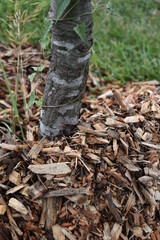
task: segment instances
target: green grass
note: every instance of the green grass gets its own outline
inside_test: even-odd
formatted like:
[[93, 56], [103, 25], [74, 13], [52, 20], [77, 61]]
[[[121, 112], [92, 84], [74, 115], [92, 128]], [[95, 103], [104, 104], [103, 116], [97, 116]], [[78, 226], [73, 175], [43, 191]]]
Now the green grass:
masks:
[[[94, 62], [93, 56], [91, 62], [91, 69], [95, 71], [98, 75], [102, 75], [107, 80], [120, 80], [123, 82], [132, 79], [136, 81], [145, 80], [150, 80], [155, 79], [160, 80], [160, 5], [160, 0], [111, 0], [112, 8], [111, 13], [108, 13], [104, 7], [94, 13], [94, 44], [93, 48], [96, 54], [94, 57], [97, 60]], [[43, 36], [43, 22], [48, 10], [50, 1], [47, 0], [43, 10], [38, 17], [38, 21], [35, 21], [27, 25], [26, 31], [30, 32], [36, 29], [36, 33], [32, 36], [31, 41], [34, 43], [38, 43], [40, 38]], [[3, 0], [0, 4], [0, 16], [6, 20], [6, 12], [13, 12], [12, 5], [7, 0]], [[3, 29], [3, 33], [6, 33], [6, 25], [1, 23], [0, 24], [0, 28]], [[1, 34], [0, 37], [0, 41], [6, 41], [5, 34]], [[32, 7], [28, 3], [28, 11], [32, 12]], [[33, 1], [29, 0], [29, 2], [37, 2], [37, 0]], [[107, 0], [101, 3], [108, 3]], [[44, 2], [44, 0], [39, 0], [40, 2]], [[95, 67], [95, 62], [98, 64]]]
[[[31, 22], [26, 24], [24, 31], [24, 32], [29, 33], [36, 31], [30, 39], [31, 42], [34, 43], [39, 43], [40, 38], [42, 38], [44, 34], [44, 29], [43, 25], [45, 17], [47, 17], [47, 15], [49, 8], [50, 4], [50, 0], [16, 0], [20, 3], [21, 9], [21, 13], [25, 10], [29, 11], [28, 12], [28, 15], [31, 15], [36, 5], [33, 4], [39, 3], [43, 3], [44, 5], [43, 9], [41, 11], [37, 17], [36, 20], [32, 21]], [[14, 8], [14, 3], [11, 3], [10, 0], [2, 0], [4, 1], [0, 1], [0, 18], [4, 19], [7, 23], [6, 25], [3, 21], [0, 20], [0, 29], [2, 30], [0, 36], [0, 42], [3, 42], [8, 43], [7, 34], [7, 28], [8, 30], [7, 24], [10, 23], [10, 21], [7, 16], [8, 15], [10, 16], [14, 14], [15, 13]]]
[[0, 60], [0, 67], [1, 67], [5, 82], [9, 93], [12, 104], [12, 105], [14, 112], [15, 116], [17, 119], [20, 129], [22, 137], [23, 141], [24, 139], [24, 134], [22, 126], [20, 120], [19, 113], [17, 108], [17, 104], [15, 98], [12, 93], [8, 79], [2, 63]]
[[111, 0], [113, 10], [111, 14], [106, 14], [106, 10], [104, 9], [94, 14], [94, 37], [95, 35], [94, 49], [97, 54], [97, 62], [98, 68], [94, 68], [98, 74], [103, 74], [106, 80], [120, 80], [123, 82], [130, 79], [137, 81], [142, 80], [150, 80], [155, 78], [160, 81], [160, 2], [153, 0]]

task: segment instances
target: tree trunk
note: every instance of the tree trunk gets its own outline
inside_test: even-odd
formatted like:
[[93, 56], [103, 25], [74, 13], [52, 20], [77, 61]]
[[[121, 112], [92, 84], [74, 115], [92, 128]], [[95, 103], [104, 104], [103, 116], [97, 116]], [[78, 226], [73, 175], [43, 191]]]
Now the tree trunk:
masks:
[[[69, 12], [64, 19], [54, 23], [52, 28], [51, 51], [52, 56], [49, 71], [47, 76], [42, 107], [40, 115], [40, 126], [39, 131], [41, 136], [51, 139], [62, 133], [69, 133], [72, 128], [78, 123], [81, 104], [85, 89], [89, 68], [89, 64], [92, 42], [92, 28], [93, 24], [91, 10], [91, 0], [71, 0], [69, 7], [67, 8], [65, 12]], [[85, 44], [76, 33], [74, 30], [75, 26], [80, 24], [85, 22], [86, 28], [86, 36], [89, 44]], [[49, 19], [56, 19], [56, 12], [57, 0], [52, 0], [49, 15]], [[77, 2], [76, 6], [72, 7]]]

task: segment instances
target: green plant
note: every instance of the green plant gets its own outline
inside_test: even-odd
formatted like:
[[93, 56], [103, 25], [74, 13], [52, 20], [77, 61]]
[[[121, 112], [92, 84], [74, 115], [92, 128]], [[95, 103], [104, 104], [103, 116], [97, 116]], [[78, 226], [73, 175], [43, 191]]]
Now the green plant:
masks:
[[[22, 47], [30, 38], [34, 33], [36, 31], [31, 32], [27, 32], [27, 33], [24, 31], [27, 24], [28, 24], [34, 20], [40, 11], [43, 6], [43, 4], [35, 3], [32, 5], [34, 6], [32, 14], [28, 14], [27, 8], [25, 9], [24, 9], [26, 5], [27, 7], [28, 2], [26, 0], [24, 3], [24, 1], [15, 0], [14, 5], [15, 6], [14, 13], [13, 15], [8, 16], [10, 20], [10, 24], [8, 26], [8, 36], [9, 42], [14, 50], [17, 56], [17, 74], [15, 82], [15, 100], [17, 101], [18, 84], [20, 81], [23, 95], [24, 105], [24, 109], [26, 109], [25, 82], [24, 84], [23, 77], [23, 62], [22, 51]], [[27, 112], [25, 112], [26, 114], [27, 116]], [[22, 4], [23, 1], [23, 5]]]
[[[42, 105], [43, 97], [42, 97], [38, 100], [36, 100], [36, 97], [35, 90], [32, 90], [30, 94], [30, 98], [28, 104], [27, 109], [33, 105], [34, 104], [36, 104], [41, 107]], [[42, 71], [44, 70], [44, 66], [40, 66], [38, 67], [32, 67], [34, 71], [31, 75], [28, 76], [29, 79], [31, 84], [31, 86], [36, 76], [38, 79], [39, 75], [42, 77]]]
[[20, 119], [19, 113], [17, 107], [16, 100], [12, 93], [8, 79], [2, 63], [0, 60], [0, 65], [2, 70], [5, 82], [9, 93], [13, 108], [15, 116], [17, 119], [20, 129], [23, 140], [24, 140], [25, 136], [24, 138], [24, 134]]
[[[38, 15], [34, 18], [29, 23], [25, 25], [24, 32], [25, 33], [30, 33], [34, 32], [34, 34], [30, 36], [30, 41], [36, 43], [37, 43], [39, 38], [43, 31], [43, 27], [42, 22], [43, 24], [44, 19], [47, 15], [50, 3], [50, 0], [24, 0], [19, 0], [19, 1], [21, 12], [27, 11], [27, 15], [32, 16], [36, 7], [40, 6], [39, 10], [37, 11]], [[15, 13], [15, 0], [14, 1], [6, 0], [2, 0], [4, 1], [0, 1], [0, 18], [1, 16], [0, 25], [1, 33], [0, 38], [0, 42], [2, 42], [9, 43], [8, 34], [7, 35], [8, 26], [11, 22], [9, 17], [7, 16], [13, 16]]]
[[50, 32], [53, 22], [54, 21], [47, 18], [44, 19], [44, 25], [43, 23], [44, 29], [43, 37], [39, 40], [39, 41], [43, 50], [43, 56], [46, 56], [44, 55], [49, 56], [50, 54]]
[[[26, 44], [36, 31], [36, 30], [29, 32], [26, 31], [27, 26], [34, 21], [35, 21], [40, 12], [44, 6], [44, 2], [37, 2], [33, 1], [33, 3], [28, 2], [30, 1], [20, 0], [14, 0], [16, 1], [10, 0], [9, 2], [12, 6], [12, 10], [10, 14], [8, 14], [7, 19], [8, 20], [2, 19], [1, 19], [6, 26], [7, 30], [7, 34], [6, 35], [9, 43], [8, 48], [10, 48], [14, 54], [16, 59], [16, 64], [17, 70], [15, 78], [15, 83], [14, 100], [10, 92], [10, 97], [12, 97], [12, 103], [14, 104], [14, 113], [16, 116], [18, 120], [18, 121], [20, 125], [19, 116], [18, 114], [17, 116], [17, 108], [15, 108], [15, 106], [17, 106], [18, 95], [18, 91], [19, 87], [21, 88], [21, 92], [23, 96], [24, 110], [26, 119], [29, 119], [28, 114], [27, 104], [26, 87], [24, 75], [24, 62], [26, 63], [28, 59], [27, 58], [26, 56], [23, 56], [22, 51], [22, 46]], [[28, 6], [32, 6], [32, 12], [29, 12], [28, 7]], [[14, 116], [13, 118], [13, 129], [15, 124], [14, 120]], [[6, 73], [5, 75], [3, 74], [6, 78]], [[24, 139], [24, 135], [23, 133], [23, 137]], [[8, 84], [7, 87], [9, 86]]]

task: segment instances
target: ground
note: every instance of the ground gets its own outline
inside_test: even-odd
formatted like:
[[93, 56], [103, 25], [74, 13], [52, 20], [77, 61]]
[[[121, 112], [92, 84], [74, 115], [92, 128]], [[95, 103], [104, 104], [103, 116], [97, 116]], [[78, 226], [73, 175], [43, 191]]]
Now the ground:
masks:
[[[44, 87], [44, 82], [48, 68], [49, 62], [44, 60], [39, 47], [27, 46], [22, 51], [22, 55], [28, 56], [23, 74], [23, 78], [18, 86], [18, 109], [25, 137], [23, 141], [19, 126], [15, 118], [10, 98], [1, 69], [0, 70], [0, 106], [1, 110], [0, 115], [0, 240], [17, 239], [35, 239], [39, 240], [52, 239], [60, 240], [67, 239], [73, 240], [100, 239], [108, 240], [129, 239], [160, 239], [160, 131], [160, 82], [155, 80], [146, 82], [129, 82], [123, 86], [118, 82], [104, 84], [104, 78], [99, 79], [90, 71], [85, 97], [84, 96], [79, 124], [73, 131], [70, 136], [62, 136], [50, 142], [44, 139], [38, 140], [38, 120], [40, 108], [34, 104], [24, 113], [23, 92], [28, 103], [31, 91], [35, 90], [37, 100], [41, 98]], [[13, 92], [15, 87], [16, 59], [13, 51], [5, 49], [1, 44], [0, 55]], [[45, 65], [41, 78], [39, 75], [31, 85], [27, 76], [33, 72], [32, 66]]]

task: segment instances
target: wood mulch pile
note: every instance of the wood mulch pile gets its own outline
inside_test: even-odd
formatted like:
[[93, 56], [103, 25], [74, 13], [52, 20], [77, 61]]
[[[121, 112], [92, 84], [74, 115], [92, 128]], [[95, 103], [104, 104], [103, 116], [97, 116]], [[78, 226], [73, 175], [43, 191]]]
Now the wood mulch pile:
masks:
[[[45, 240], [49, 239], [62, 240], [111, 240], [144, 239], [160, 240], [160, 234], [160, 100], [160, 82], [155, 80], [150, 82], [131, 82], [121, 87], [119, 83], [105, 83], [102, 79], [98, 79], [90, 72], [87, 89], [83, 102], [79, 124], [69, 137], [63, 136], [52, 141], [48, 141], [44, 139], [38, 140], [38, 120], [40, 107], [32, 106], [28, 111], [28, 117], [24, 115], [21, 85], [25, 86], [25, 94], [28, 102], [31, 89], [27, 75], [32, 73], [32, 66], [42, 65], [42, 56], [37, 49], [29, 46], [23, 50], [23, 54], [29, 57], [24, 73], [23, 84], [19, 85], [18, 102], [18, 107], [26, 137], [25, 141], [20, 140], [20, 131], [17, 125], [15, 135], [10, 130], [13, 114], [11, 103], [1, 70], [0, 75], [1, 86], [0, 91], [0, 240], [16, 239]], [[12, 51], [6, 50], [1, 45], [0, 55], [13, 91], [16, 72], [16, 60]], [[42, 95], [46, 73], [48, 69], [48, 60], [43, 63], [46, 67], [41, 81], [32, 85], [36, 91], [38, 98]]]

